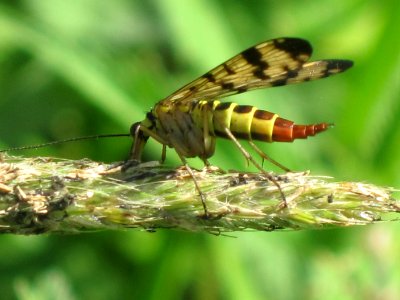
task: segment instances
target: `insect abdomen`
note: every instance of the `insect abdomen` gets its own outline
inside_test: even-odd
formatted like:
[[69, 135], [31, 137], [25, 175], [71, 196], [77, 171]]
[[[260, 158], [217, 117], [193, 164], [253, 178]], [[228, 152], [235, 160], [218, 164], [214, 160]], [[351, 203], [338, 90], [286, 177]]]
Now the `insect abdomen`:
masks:
[[291, 121], [281, 118], [276, 114], [266, 111], [257, 109], [256, 107], [247, 105], [239, 105], [235, 103], [213, 101], [213, 111], [212, 126], [213, 134], [223, 137], [227, 137], [224, 128], [229, 128], [233, 135], [239, 139], [256, 140], [271, 142], [275, 141], [280, 142], [291, 142], [296, 139], [304, 139], [326, 130], [331, 126], [327, 123], [323, 123], [307, 125], [298, 125]]

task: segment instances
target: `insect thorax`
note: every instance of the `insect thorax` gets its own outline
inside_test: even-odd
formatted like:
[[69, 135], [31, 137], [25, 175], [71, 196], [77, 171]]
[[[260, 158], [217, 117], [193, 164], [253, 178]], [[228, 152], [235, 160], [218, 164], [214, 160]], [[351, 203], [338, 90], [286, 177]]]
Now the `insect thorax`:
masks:
[[[154, 134], [154, 138], [163, 144], [175, 149], [181, 155], [185, 157], [199, 157], [204, 160], [212, 156], [215, 149], [215, 136], [210, 134], [209, 122], [212, 120], [212, 111], [208, 108], [209, 103], [206, 101], [196, 101], [196, 102], [180, 104], [178, 103], [158, 103], [150, 113], [154, 120], [148, 120], [149, 116], [142, 122], [142, 126], [147, 126]], [[151, 122], [152, 124], [152, 128], [148, 127]]]

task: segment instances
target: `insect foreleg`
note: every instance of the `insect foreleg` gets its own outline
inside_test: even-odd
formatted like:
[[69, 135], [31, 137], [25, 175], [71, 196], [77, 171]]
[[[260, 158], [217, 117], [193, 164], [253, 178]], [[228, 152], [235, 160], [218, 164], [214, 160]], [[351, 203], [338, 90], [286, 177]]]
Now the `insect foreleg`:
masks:
[[166, 146], [168, 143], [158, 135], [146, 127], [140, 124], [141, 123], [137, 123], [132, 126], [131, 130], [131, 134], [134, 138], [134, 143], [132, 147], [131, 154], [131, 159], [138, 160], [140, 160], [143, 149], [149, 137], [151, 137], [163, 145], [162, 155], [161, 160], [163, 162], [165, 161], [166, 153]]
[[163, 145], [161, 159], [161, 163], [164, 163], [166, 158], [166, 146], [164, 143]]
[[148, 137], [145, 137], [141, 129], [141, 125], [139, 121], [138, 123], [133, 124], [131, 128], [131, 134], [134, 140], [131, 150], [130, 155], [130, 159], [140, 161], [141, 159], [141, 155], [145, 144], [146, 144]]

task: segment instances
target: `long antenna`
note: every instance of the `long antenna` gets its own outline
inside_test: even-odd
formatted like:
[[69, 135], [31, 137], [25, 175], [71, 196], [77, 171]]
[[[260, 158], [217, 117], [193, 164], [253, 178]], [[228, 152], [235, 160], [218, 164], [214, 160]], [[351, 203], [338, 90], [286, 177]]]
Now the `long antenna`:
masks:
[[125, 137], [132, 136], [129, 134], [106, 134], [102, 135], [96, 135], [80, 137], [70, 138], [62, 140], [55, 141], [34, 145], [24, 146], [8, 148], [9, 149], [0, 150], [0, 153], [4, 152], [20, 150], [35, 149], [59, 144], [68, 142], [72, 142], [89, 139], [109, 138], [112, 137]]

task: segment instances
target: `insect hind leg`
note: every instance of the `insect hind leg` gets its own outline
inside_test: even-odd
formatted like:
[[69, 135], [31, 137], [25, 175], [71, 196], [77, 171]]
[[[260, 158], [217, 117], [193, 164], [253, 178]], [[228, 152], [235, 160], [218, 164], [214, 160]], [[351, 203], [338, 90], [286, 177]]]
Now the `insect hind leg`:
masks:
[[253, 141], [249, 140], [248, 142], [252, 148], [256, 151], [258, 155], [260, 155], [263, 160], [267, 160], [273, 164], [280, 168], [286, 172], [290, 172], [292, 171], [288, 168], [284, 166], [269, 156], [260, 149]]
[[[229, 139], [231, 139], [241, 152], [243, 154], [247, 161], [249, 161], [259, 170], [267, 177], [267, 179], [271, 181], [277, 188], [280, 194], [283, 201], [283, 206], [287, 208], [287, 203], [286, 198], [279, 183], [278, 182], [274, 177], [265, 171], [259, 163], [251, 156], [249, 152], [245, 150], [245, 149], [240, 143], [237, 139], [232, 133], [229, 128], [225, 127], [224, 129], [226, 134]], [[265, 157], [269, 157], [265, 154]]]

